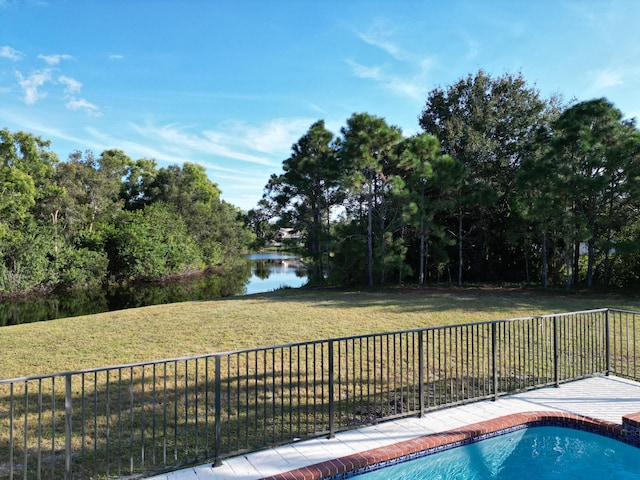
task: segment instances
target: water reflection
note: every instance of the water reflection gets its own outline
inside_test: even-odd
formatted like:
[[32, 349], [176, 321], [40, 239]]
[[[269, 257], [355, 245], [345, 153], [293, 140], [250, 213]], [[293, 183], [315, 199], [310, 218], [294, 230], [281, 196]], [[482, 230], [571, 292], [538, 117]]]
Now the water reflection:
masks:
[[272, 254], [254, 254], [247, 257], [251, 261], [252, 267], [252, 274], [245, 288], [245, 294], [251, 294], [272, 291], [283, 287], [296, 288], [303, 286], [307, 283], [307, 274], [306, 269], [298, 257], [294, 256], [270, 253]]
[[14, 325], [144, 306], [198, 300], [208, 300], [231, 296], [252, 294], [271, 291], [284, 287], [296, 288], [305, 284], [307, 280], [305, 268], [296, 256], [276, 254], [256, 254], [248, 256], [246, 262], [242, 262], [235, 268], [226, 270], [222, 273], [213, 272], [156, 283], [142, 283], [114, 288], [86, 290], [0, 302], [0, 326]]

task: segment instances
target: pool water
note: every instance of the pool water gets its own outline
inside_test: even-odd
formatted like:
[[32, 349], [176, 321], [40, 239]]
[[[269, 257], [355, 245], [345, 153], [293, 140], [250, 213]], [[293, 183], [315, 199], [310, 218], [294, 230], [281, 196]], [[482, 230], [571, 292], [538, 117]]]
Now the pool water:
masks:
[[382, 480], [457, 479], [472, 480], [515, 479], [520, 480], [595, 479], [602, 480], [611, 479], [640, 480], [640, 449], [597, 434], [561, 427], [534, 427], [520, 430], [384, 468], [354, 477], [360, 480]]

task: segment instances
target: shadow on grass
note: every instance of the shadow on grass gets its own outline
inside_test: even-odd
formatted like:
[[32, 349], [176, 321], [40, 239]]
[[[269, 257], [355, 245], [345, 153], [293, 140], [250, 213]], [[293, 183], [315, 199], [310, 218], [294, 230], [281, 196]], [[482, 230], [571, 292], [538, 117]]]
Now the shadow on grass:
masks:
[[349, 289], [304, 287], [297, 289], [285, 289], [267, 293], [244, 297], [238, 297], [233, 300], [246, 300], [260, 298], [276, 302], [309, 303], [315, 307], [355, 309], [377, 307], [386, 308], [395, 313], [445, 312], [457, 309], [472, 312], [495, 312], [497, 319], [503, 319], [502, 313], [517, 310], [526, 310], [531, 315], [577, 311], [604, 308], [640, 308], [640, 297], [636, 294], [631, 293], [582, 291], [569, 293], [562, 291], [545, 291], [533, 289], [483, 286], [479, 287], [394, 287], [363, 289]]

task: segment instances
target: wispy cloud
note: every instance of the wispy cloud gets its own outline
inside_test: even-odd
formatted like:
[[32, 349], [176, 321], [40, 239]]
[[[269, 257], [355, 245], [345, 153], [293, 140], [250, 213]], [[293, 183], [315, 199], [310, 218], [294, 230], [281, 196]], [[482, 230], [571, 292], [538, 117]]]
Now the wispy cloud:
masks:
[[124, 56], [120, 54], [111, 54], [107, 57], [111, 60], [120, 60], [124, 58]]
[[65, 86], [65, 93], [70, 94], [76, 93], [80, 91], [82, 87], [82, 83], [70, 77], [69, 77], [63, 75], [58, 77], [58, 81]]
[[[418, 55], [401, 47], [398, 43], [393, 41], [395, 34], [395, 28], [386, 21], [380, 20], [373, 23], [367, 31], [358, 33], [358, 38], [364, 42], [384, 52], [387, 58], [383, 58], [382, 64], [366, 65], [361, 62], [350, 59], [345, 60], [351, 67], [353, 74], [359, 78], [375, 81], [388, 90], [398, 95], [416, 99], [423, 97], [429, 75], [433, 67], [434, 62], [431, 57]], [[401, 75], [397, 73], [400, 69], [405, 73]]]
[[615, 65], [610, 64], [599, 69], [595, 69], [588, 72], [586, 76], [588, 84], [587, 83], [585, 94], [589, 96], [601, 96], [617, 94], [623, 97], [635, 98], [637, 89], [636, 86], [640, 80], [640, 67], [636, 64], [623, 59]]
[[38, 58], [43, 60], [49, 65], [53, 66], [58, 64], [63, 60], [69, 60], [74, 58], [71, 55], [63, 54], [45, 55], [39, 54]]
[[415, 71], [406, 75], [400, 75], [392, 73], [392, 69], [379, 66], [368, 66], [360, 64], [352, 60], [345, 60], [351, 66], [353, 74], [359, 78], [375, 81], [391, 92], [395, 94], [413, 99], [420, 99], [424, 96], [428, 80], [428, 75], [431, 70], [431, 62], [427, 60], [422, 63], [417, 63], [413, 65]]
[[100, 110], [98, 106], [89, 102], [83, 98], [77, 99], [73, 97], [64, 105], [71, 110], [81, 110], [90, 115], [95, 116], [101, 116]]
[[292, 146], [308, 129], [312, 125], [313, 121], [309, 119], [301, 118], [296, 119], [274, 119], [262, 125], [256, 126], [248, 125], [244, 123], [238, 123], [234, 124], [234, 136], [238, 136], [243, 144], [253, 150], [276, 156], [288, 155]]
[[359, 63], [350, 59], [347, 59], [346, 62], [350, 65], [355, 76], [359, 78], [377, 80], [382, 80], [386, 77], [381, 66], [366, 66]]
[[620, 86], [624, 84], [624, 77], [625, 75], [623, 71], [609, 68], [604, 68], [591, 73], [592, 80], [590, 90], [594, 92], [610, 89], [610, 88]]
[[23, 55], [22, 52], [19, 51], [9, 46], [1, 46], [0, 49], [0, 58], [4, 58], [9, 59], [15, 61], [19, 60]]
[[309, 105], [310, 108], [324, 116], [327, 116], [328, 114], [327, 110], [316, 104], [312, 102], [310, 102]]
[[0, 110], [0, 122], [6, 122], [11, 121], [11, 124], [19, 127], [19, 129], [32, 132], [45, 138], [53, 141], [60, 140], [73, 143], [80, 146], [84, 146], [88, 145], [85, 139], [70, 133], [62, 127], [58, 125], [54, 126], [50, 123], [50, 119], [35, 115], [27, 109], [23, 108], [14, 109]]
[[219, 156], [245, 162], [263, 165], [272, 165], [269, 160], [257, 155], [249, 153], [240, 149], [235, 149], [222, 139], [211, 132], [204, 132], [200, 134], [187, 133], [184, 129], [174, 125], [157, 126], [132, 124], [131, 126], [134, 131], [142, 135], [152, 142], [162, 154], [160, 158], [166, 157], [170, 154], [184, 158], [194, 154], [203, 155]]
[[389, 39], [395, 35], [395, 29], [388, 21], [378, 19], [373, 23], [366, 32], [359, 32], [358, 37], [366, 43], [382, 50], [397, 60], [402, 61], [414, 61], [414, 56]]
[[28, 77], [24, 77], [20, 72], [15, 72], [18, 78], [18, 82], [24, 93], [24, 102], [29, 105], [35, 104], [39, 100], [48, 94], [39, 90], [44, 84], [51, 81], [51, 71], [47, 69], [31, 73]]
[[187, 128], [172, 124], [160, 126], [132, 124], [131, 129], [145, 138], [159, 150], [163, 152], [163, 157], [173, 156], [191, 157], [196, 156], [200, 159], [198, 163], [207, 162], [206, 158], [219, 157], [270, 167], [278, 165], [289, 154], [291, 146], [300, 138], [312, 123], [312, 119], [276, 119], [262, 124], [254, 125], [234, 121], [226, 122], [215, 129], [208, 129], [199, 133], [189, 132]]

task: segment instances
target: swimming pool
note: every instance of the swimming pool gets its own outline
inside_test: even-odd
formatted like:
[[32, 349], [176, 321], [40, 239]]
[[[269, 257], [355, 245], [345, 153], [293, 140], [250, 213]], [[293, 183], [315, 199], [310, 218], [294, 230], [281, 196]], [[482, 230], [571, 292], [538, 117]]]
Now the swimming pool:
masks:
[[565, 427], [540, 426], [520, 429], [509, 433], [383, 468], [353, 477], [359, 480], [390, 480], [451, 479], [482, 480], [519, 479], [529, 477], [543, 480], [554, 479], [575, 479], [596, 478], [600, 480], [611, 479], [640, 480], [640, 463], [637, 458], [640, 453], [637, 447], [597, 434]]

